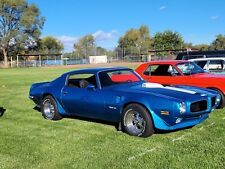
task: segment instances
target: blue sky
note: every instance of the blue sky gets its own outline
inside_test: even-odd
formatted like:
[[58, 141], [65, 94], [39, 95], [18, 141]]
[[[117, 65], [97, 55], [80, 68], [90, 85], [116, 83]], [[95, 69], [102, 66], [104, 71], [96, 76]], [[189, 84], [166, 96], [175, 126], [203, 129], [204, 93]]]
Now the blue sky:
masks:
[[65, 46], [65, 51], [71, 51], [74, 43], [81, 37], [87, 34], [91, 34], [95, 37], [97, 44], [109, 49], [113, 49], [117, 44], [118, 38], [131, 28], [139, 28], [143, 23], [149, 27], [151, 36], [153, 36], [157, 32], [161, 32], [169, 29], [170, 30], [179, 32], [186, 42], [191, 42], [195, 44], [205, 43], [210, 44], [217, 34], [225, 34], [225, 0], [63, 0], [28, 0], [28, 1], [36, 4], [40, 8], [41, 14], [46, 20], [42, 33], [42, 37], [50, 35], [53, 36], [62, 41]]

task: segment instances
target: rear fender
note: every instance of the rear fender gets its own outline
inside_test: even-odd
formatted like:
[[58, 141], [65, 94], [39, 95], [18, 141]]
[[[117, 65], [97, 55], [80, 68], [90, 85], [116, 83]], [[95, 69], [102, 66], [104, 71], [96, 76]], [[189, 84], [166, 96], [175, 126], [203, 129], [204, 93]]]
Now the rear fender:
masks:
[[65, 110], [58, 100], [59, 99], [57, 99], [51, 94], [47, 94], [43, 95], [42, 101], [44, 97], [48, 95], [51, 95], [54, 99], [56, 103], [58, 110], [59, 114], [63, 115], [67, 115], [66, 111]]

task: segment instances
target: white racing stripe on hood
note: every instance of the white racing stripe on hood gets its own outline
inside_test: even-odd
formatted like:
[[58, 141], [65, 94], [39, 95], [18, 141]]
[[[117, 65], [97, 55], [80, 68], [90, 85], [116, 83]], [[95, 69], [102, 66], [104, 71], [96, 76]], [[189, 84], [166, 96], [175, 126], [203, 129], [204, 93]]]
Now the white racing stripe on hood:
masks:
[[147, 88], [164, 88], [176, 91], [178, 91], [191, 94], [196, 94], [196, 92], [190, 90], [184, 89], [173, 87], [168, 86], [164, 87], [163, 85], [156, 83], [144, 83], [143, 82], [142, 87]]
[[184, 89], [174, 87], [170, 87], [169, 86], [165, 87], [165, 88], [177, 91], [180, 91], [186, 93], [192, 94], [196, 94], [196, 92], [190, 90]]

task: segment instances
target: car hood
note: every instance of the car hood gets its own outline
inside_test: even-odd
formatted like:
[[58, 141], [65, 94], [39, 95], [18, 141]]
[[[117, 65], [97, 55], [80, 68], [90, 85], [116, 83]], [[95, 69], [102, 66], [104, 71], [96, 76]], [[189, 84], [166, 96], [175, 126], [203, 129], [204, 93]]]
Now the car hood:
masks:
[[161, 97], [167, 98], [172, 99], [170, 98], [182, 100], [195, 101], [200, 100], [207, 97], [208, 96], [212, 96], [216, 95], [216, 93], [212, 93], [207, 90], [201, 89], [202, 88], [191, 87], [191, 88], [183, 86], [178, 87], [172, 86], [165, 86], [165, 87], [160, 84], [154, 83], [138, 83], [140, 84], [132, 85], [128, 85], [118, 88], [118, 90], [125, 92], [132, 92], [138, 94], [145, 94], [154, 95], [160, 97]]

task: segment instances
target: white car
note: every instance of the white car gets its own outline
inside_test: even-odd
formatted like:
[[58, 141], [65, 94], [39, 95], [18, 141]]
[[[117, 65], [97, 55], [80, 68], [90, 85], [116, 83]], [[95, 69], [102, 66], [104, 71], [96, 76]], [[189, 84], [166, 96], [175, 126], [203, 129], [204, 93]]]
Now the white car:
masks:
[[225, 58], [223, 57], [224, 58], [220, 57], [217, 57], [213, 58], [205, 58], [191, 59], [188, 61], [192, 61], [199, 65], [199, 66], [205, 70], [215, 72], [215, 71], [218, 72], [225, 71]]

